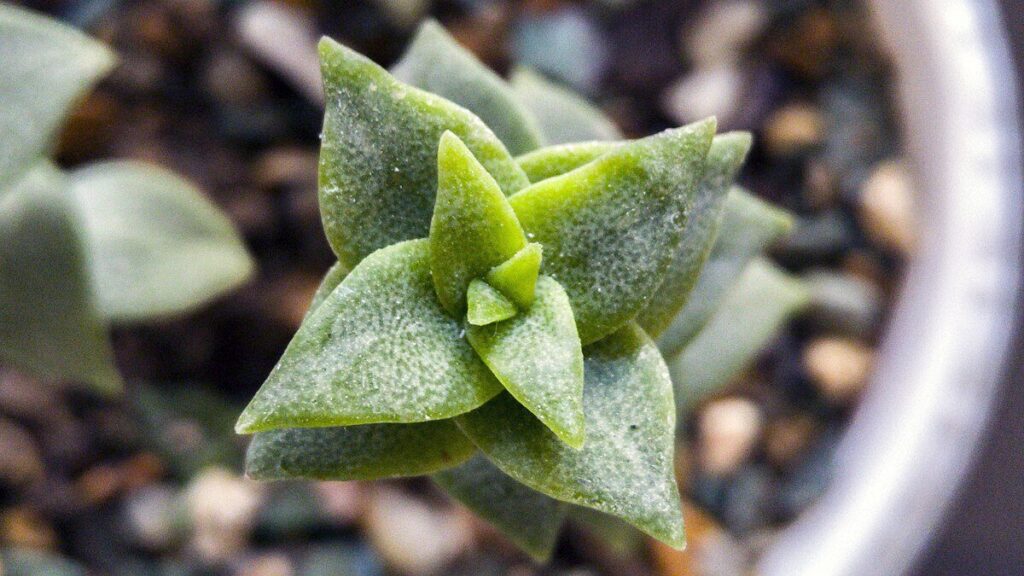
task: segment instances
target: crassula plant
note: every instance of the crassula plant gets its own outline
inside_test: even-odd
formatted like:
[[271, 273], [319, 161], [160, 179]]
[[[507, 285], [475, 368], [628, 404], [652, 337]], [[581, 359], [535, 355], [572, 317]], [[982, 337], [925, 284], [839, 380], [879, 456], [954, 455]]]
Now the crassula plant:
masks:
[[0, 360], [44, 378], [85, 383], [104, 393], [119, 390], [120, 378], [114, 367], [107, 332], [108, 325], [132, 323], [187, 312], [243, 282], [252, 271], [252, 261], [229, 221], [189, 183], [165, 170], [141, 162], [112, 160], [63, 172], [49, 158], [64, 119], [86, 91], [112, 68], [116, 60], [109, 49], [71, 28], [24, 10], [0, 3], [0, 331]]
[[[714, 118], [628, 142], [593, 106], [531, 72], [516, 71], [509, 83], [486, 68], [434, 23], [426, 23], [391, 72], [328, 38], [319, 46], [327, 105], [320, 158], [319, 191], [324, 229], [339, 262], [327, 273], [300, 328], [272, 373], [237, 421], [237, 432], [253, 435], [245, 469], [255, 479], [309, 478], [346, 480], [426, 475], [537, 559], [547, 558], [570, 508], [581, 505], [619, 518], [673, 547], [686, 543], [674, 465], [677, 393], [659, 345], [682, 367], [691, 361], [681, 354], [716, 324], [718, 305], [738, 298], [737, 311], [752, 293], [759, 303], [748, 327], [753, 333], [726, 363], [727, 379], [804, 298], [802, 289], [770, 263], [750, 260], [790, 226], [787, 216], [731, 185], [752, 143], [748, 133], [717, 134]], [[703, 299], [691, 307], [692, 293]], [[728, 323], [748, 320], [742, 313]]]

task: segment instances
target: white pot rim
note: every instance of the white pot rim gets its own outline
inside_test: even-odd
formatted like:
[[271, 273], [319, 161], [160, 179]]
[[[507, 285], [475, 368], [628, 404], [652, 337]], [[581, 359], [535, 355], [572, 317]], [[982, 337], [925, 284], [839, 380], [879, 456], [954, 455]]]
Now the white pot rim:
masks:
[[976, 455], [1012, 350], [1013, 322], [1020, 289], [1022, 190], [1020, 117], [1010, 48], [996, 0], [872, 0], [873, 15], [895, 60], [906, 142], [919, 187], [920, 241], [881, 348], [877, 370], [837, 455], [832, 483], [822, 498], [779, 535], [760, 560], [758, 574], [788, 576], [892, 575], [908, 573], [938, 527]]

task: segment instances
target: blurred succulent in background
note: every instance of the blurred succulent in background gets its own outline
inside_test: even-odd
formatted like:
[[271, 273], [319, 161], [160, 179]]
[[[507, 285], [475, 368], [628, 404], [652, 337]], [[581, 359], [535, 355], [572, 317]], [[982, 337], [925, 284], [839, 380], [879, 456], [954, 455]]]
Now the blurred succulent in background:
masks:
[[548, 558], [571, 505], [590, 508], [622, 519], [671, 546], [686, 542], [673, 463], [677, 414], [741, 370], [783, 321], [807, 301], [804, 285], [757, 255], [790, 228], [790, 218], [732, 184], [752, 142], [748, 133], [715, 134], [715, 120], [705, 120], [645, 138], [624, 141], [612, 123], [583, 99], [531, 72], [518, 70], [509, 84], [461, 47], [438, 24], [427, 22], [390, 73], [359, 54], [326, 38], [319, 43], [327, 105], [320, 160], [320, 205], [326, 235], [339, 260], [325, 278], [297, 335], [235, 426], [240, 433], [254, 434], [245, 468], [256, 479], [312, 478], [344, 480], [426, 475], [537, 559]]
[[161, 168], [134, 161], [103, 162], [64, 172], [48, 158], [65, 117], [87, 90], [113, 67], [116, 58], [109, 50], [73, 29], [10, 5], [0, 5], [0, 154], [0, 358], [21, 369], [49, 379], [86, 382], [102, 392], [116, 392], [120, 385], [106, 331], [110, 324], [139, 322], [187, 312], [239, 285], [252, 273], [253, 262], [228, 220], [189, 183]]

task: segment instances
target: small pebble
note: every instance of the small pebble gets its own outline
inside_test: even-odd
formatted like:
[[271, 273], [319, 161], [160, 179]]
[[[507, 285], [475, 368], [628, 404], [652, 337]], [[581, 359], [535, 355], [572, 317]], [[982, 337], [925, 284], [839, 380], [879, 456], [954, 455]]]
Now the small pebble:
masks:
[[766, 430], [765, 451], [769, 462], [777, 467], [786, 468], [796, 461], [804, 452], [816, 433], [817, 426], [813, 418], [808, 415], [797, 415], [776, 419], [769, 423]]
[[362, 510], [364, 495], [364, 491], [361, 484], [357, 482], [317, 482], [313, 486], [319, 507], [325, 515], [339, 525], [347, 525], [357, 519]]
[[821, 393], [830, 403], [838, 405], [844, 404], [859, 394], [865, 384], [874, 360], [874, 351], [856, 340], [832, 337], [816, 339], [807, 346], [803, 354], [804, 366]]
[[915, 244], [914, 195], [913, 177], [904, 163], [890, 159], [877, 165], [864, 184], [860, 195], [859, 216], [863, 228], [872, 241], [882, 247], [905, 255], [912, 252]]
[[186, 499], [193, 526], [192, 546], [204, 560], [211, 562], [225, 561], [244, 548], [263, 497], [261, 487], [254, 482], [242, 478], [222, 468], [212, 467], [204, 470], [195, 477], [187, 489]]
[[784, 106], [771, 115], [765, 128], [765, 134], [764, 141], [766, 149], [772, 154], [778, 156], [790, 156], [816, 146], [822, 142], [824, 133], [824, 127], [820, 111], [816, 107], [809, 104], [797, 103]]
[[266, 553], [245, 560], [239, 570], [235, 571], [235, 576], [295, 576], [295, 570], [291, 561], [287, 556], [282, 553]]
[[733, 63], [740, 59], [744, 50], [762, 30], [767, 23], [768, 15], [764, 4], [751, 0], [727, 0], [708, 4], [699, 17], [695, 19], [692, 26], [687, 26], [681, 38], [691, 59], [699, 66], [706, 67], [723, 63]]
[[57, 546], [57, 535], [53, 528], [37, 513], [26, 507], [17, 507], [4, 511], [0, 517], [0, 540], [4, 545], [35, 550], [54, 550]]
[[373, 491], [364, 520], [367, 535], [385, 562], [403, 574], [418, 576], [434, 573], [449, 564], [472, 545], [472, 526], [458, 516], [452, 508], [433, 507], [418, 499], [392, 488], [381, 487]]
[[175, 491], [168, 486], [161, 484], [152, 484], [130, 492], [123, 503], [123, 512], [131, 535], [135, 542], [144, 548], [155, 551], [166, 550], [174, 544], [180, 534], [178, 519], [180, 502]]
[[667, 88], [662, 97], [662, 107], [667, 115], [680, 124], [686, 124], [711, 116], [716, 116], [720, 125], [728, 125], [739, 110], [744, 82], [744, 76], [741, 70], [731, 65], [724, 65], [697, 69]]
[[310, 193], [314, 197], [317, 180], [318, 156], [315, 149], [286, 146], [274, 148], [264, 153], [257, 159], [253, 168], [255, 173], [255, 179], [258, 184], [266, 188], [272, 188], [284, 185], [309, 185]]
[[699, 447], [700, 463], [704, 472], [714, 476], [725, 476], [735, 472], [750, 453], [756, 444], [760, 435], [762, 426], [762, 415], [756, 404], [749, 399], [736, 397], [713, 401], [701, 411], [699, 423], [700, 442]]

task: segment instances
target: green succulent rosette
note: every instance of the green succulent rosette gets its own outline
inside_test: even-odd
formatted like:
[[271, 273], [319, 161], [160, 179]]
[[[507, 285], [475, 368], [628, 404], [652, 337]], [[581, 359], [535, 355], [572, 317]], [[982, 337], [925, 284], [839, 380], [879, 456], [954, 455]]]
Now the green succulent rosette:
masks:
[[[674, 461], [678, 390], [656, 339], [684, 313], [706, 262], [718, 260], [719, 233], [729, 221], [733, 182], [752, 141], [746, 133], [717, 134], [714, 118], [635, 140], [600, 140], [619, 135], [599, 110], [563, 89], [522, 70], [511, 85], [489, 70], [434, 23], [426, 23], [392, 73], [328, 38], [320, 42], [320, 55], [327, 99], [320, 163], [320, 204], [325, 230], [339, 262], [326, 276], [304, 321], [276, 367], [238, 420], [237, 432], [252, 435], [246, 471], [256, 479], [313, 478], [343, 480], [426, 475], [539, 561], [549, 557], [570, 503], [613, 515], [667, 544], [682, 548], [685, 538]], [[722, 257], [742, 268], [751, 257], [732, 250]], [[740, 276], [734, 265], [716, 279], [716, 288]], [[736, 371], [750, 359], [746, 346], [729, 367]], [[586, 134], [592, 141], [564, 144], [565, 134]], [[562, 123], [576, 117], [583, 124], [571, 130]], [[439, 70], [437, 62], [458, 62]]]

